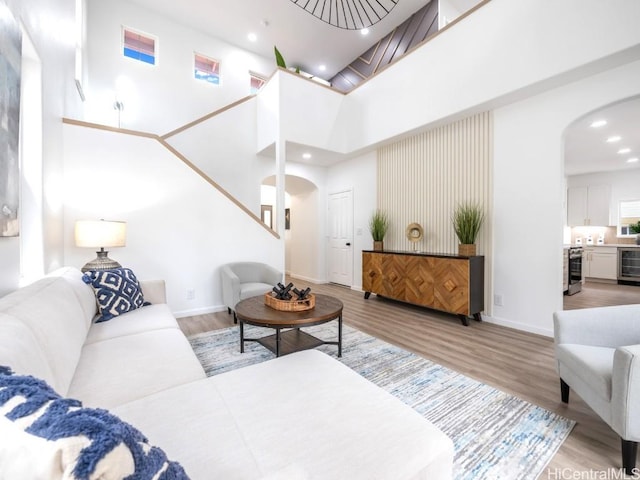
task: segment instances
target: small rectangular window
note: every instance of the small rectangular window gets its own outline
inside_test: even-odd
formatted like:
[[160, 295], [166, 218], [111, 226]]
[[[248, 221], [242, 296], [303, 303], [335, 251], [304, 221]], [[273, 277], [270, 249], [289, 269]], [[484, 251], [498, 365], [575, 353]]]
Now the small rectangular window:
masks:
[[266, 82], [266, 80], [262, 77], [256, 74], [250, 72], [250, 93], [255, 95]]
[[123, 28], [123, 50], [124, 56], [147, 63], [152, 65], [156, 65], [156, 43], [155, 39], [148, 35], [125, 28]]
[[196, 79], [205, 81], [215, 85], [220, 85], [220, 65], [218, 61], [197, 53], [194, 53], [194, 75]]
[[640, 220], [640, 200], [628, 200], [626, 201], [620, 201], [619, 206], [619, 214], [618, 223], [619, 231], [618, 235], [623, 236], [631, 236], [637, 234], [632, 230], [631, 225], [637, 225]]

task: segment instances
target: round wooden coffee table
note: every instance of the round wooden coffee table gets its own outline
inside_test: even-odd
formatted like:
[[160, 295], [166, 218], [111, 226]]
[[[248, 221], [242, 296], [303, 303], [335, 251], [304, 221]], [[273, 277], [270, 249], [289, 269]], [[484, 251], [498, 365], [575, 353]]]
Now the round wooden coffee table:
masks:
[[[298, 351], [313, 348], [324, 344], [337, 345], [339, 358], [341, 356], [342, 344], [342, 315], [343, 305], [340, 300], [330, 296], [319, 294], [315, 294], [315, 307], [309, 310], [296, 312], [280, 311], [265, 305], [264, 296], [251, 297], [241, 301], [235, 306], [235, 312], [238, 320], [240, 332], [240, 351], [244, 354], [244, 343], [250, 341], [259, 343], [276, 354], [277, 357]], [[338, 341], [324, 341], [299, 329], [302, 327], [308, 327], [325, 323], [333, 320], [338, 320]], [[244, 324], [276, 329], [275, 334], [260, 338], [244, 338]]]

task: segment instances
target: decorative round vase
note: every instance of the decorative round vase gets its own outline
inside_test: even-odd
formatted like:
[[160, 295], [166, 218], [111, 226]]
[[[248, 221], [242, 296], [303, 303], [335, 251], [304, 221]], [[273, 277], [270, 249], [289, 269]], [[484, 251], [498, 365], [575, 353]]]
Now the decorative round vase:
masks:
[[461, 256], [475, 256], [476, 254], [476, 245], [474, 244], [459, 244], [458, 254]]
[[373, 250], [376, 251], [383, 251], [383, 241], [374, 241], [373, 244]]

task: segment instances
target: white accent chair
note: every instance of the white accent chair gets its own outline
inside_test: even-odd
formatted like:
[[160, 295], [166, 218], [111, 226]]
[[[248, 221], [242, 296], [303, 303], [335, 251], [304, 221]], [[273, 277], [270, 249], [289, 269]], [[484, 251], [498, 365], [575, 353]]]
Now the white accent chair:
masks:
[[636, 463], [637, 445], [640, 440], [640, 304], [561, 311], [554, 313], [554, 328], [555, 350], [561, 386], [561, 400], [568, 403], [571, 388], [621, 437], [622, 451], [622, 463], [626, 473], [631, 475]]
[[237, 262], [221, 266], [222, 294], [223, 301], [227, 308], [230, 315], [233, 310], [234, 318], [234, 323], [238, 323], [235, 313], [235, 307], [238, 302], [244, 299], [254, 296], [261, 295], [272, 290], [277, 283], [283, 281], [283, 274], [275, 268], [263, 263], [255, 262]]

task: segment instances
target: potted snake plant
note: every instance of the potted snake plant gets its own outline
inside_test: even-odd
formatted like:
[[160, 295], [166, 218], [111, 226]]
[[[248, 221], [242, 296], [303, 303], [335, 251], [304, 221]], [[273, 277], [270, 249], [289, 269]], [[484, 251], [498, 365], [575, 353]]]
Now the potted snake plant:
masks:
[[460, 244], [459, 245], [458, 254], [464, 256], [472, 256], [476, 255], [476, 239], [484, 219], [484, 214], [483, 209], [479, 204], [475, 203], [465, 202], [457, 205], [452, 216], [453, 227]]
[[369, 229], [374, 242], [373, 249], [375, 251], [383, 251], [383, 241], [389, 227], [389, 219], [385, 212], [377, 209], [372, 215], [369, 222]]

